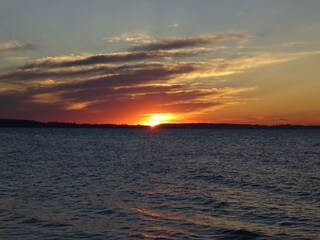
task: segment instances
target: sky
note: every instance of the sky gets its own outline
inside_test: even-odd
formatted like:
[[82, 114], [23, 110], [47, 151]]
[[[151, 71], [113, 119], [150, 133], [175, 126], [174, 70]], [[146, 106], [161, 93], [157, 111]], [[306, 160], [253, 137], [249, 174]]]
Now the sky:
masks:
[[140, 124], [153, 125], [167, 122], [176, 123], [227, 123], [320, 125], [320, 67], [320, 0], [227, 0], [84, 0], [0, 0], [0, 118], [87, 123]]

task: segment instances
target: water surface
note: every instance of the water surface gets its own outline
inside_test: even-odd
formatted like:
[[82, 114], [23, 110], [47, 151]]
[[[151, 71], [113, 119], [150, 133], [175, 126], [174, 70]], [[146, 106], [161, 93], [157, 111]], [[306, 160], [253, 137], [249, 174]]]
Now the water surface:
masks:
[[192, 239], [320, 239], [320, 130], [314, 130], [206, 129], [42, 129], [0, 129], [0, 239]]

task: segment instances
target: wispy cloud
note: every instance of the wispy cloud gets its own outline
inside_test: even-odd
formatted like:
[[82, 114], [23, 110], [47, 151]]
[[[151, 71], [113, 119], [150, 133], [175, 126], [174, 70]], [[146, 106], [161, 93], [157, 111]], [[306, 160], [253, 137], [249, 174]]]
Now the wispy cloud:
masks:
[[220, 33], [222, 34], [203, 35], [199, 36], [185, 37], [167, 38], [161, 39], [154, 39], [147, 43], [137, 46], [135, 46], [131, 49], [137, 51], [147, 51], [162, 50], [177, 49], [190, 47], [194, 47], [208, 44], [226, 42], [236, 40], [243, 40], [249, 37], [247, 34], [239, 33]]
[[9, 57], [5, 57], [5, 61], [6, 60], [13, 62], [20, 62], [24, 61], [25, 62], [28, 58], [29, 57], [21, 56], [7, 56]]
[[[188, 79], [223, 76], [234, 74], [247, 70], [292, 60], [302, 57], [317, 54], [317, 52], [304, 52], [292, 54], [271, 54], [263, 53], [252, 55], [246, 55], [229, 58], [212, 58], [193, 61], [138, 61], [133, 63], [109, 64], [102, 64], [103, 62], [87, 64], [89, 59], [95, 58], [95, 55], [78, 60], [77, 57], [66, 60], [66, 57], [56, 58], [42, 59], [35, 62], [18, 68], [14, 71], [9, 72], [0, 76], [0, 81], [13, 83], [30, 84], [38, 83], [44, 86], [43, 82], [48, 83], [48, 79], [52, 79], [50, 83], [61, 83], [70, 84], [88, 82], [92, 83], [106, 79], [111, 79], [109, 80], [121, 78], [121, 80], [116, 80], [117, 85], [127, 82], [125, 79], [135, 78], [142, 82], [146, 77], [153, 81], [161, 74], [160, 78], [165, 78], [169, 74], [171, 80], [180, 81], [184, 79]], [[200, 51], [206, 54], [207, 50], [197, 50], [196, 53], [200, 55]], [[191, 51], [189, 55], [193, 56], [195, 52]], [[85, 66], [82, 62], [86, 62]]]
[[191, 57], [210, 52], [210, 49], [199, 48], [197, 49], [190, 49], [168, 50], [147, 51], [135, 52], [119, 52], [115, 53], [103, 54], [80, 56], [74, 56], [52, 57], [48, 57], [26, 65], [22, 67], [23, 69], [40, 68], [63, 68], [70, 67], [85, 66], [103, 64], [119, 63], [124, 62], [147, 60], [159, 58], [164, 58]]
[[33, 44], [27, 43], [23, 43], [16, 41], [11, 41], [7, 42], [0, 42], [0, 52], [12, 51], [23, 50], [32, 50], [36, 49], [36, 46]]
[[115, 36], [109, 37], [104, 38], [105, 41], [109, 43], [114, 43], [125, 42], [133, 44], [139, 44], [143, 43], [144, 44], [149, 43], [153, 40], [155, 39], [155, 38], [146, 33], [124, 33], [119, 36]]
[[224, 87], [216, 88], [213, 83], [208, 83], [212, 77], [226, 76], [273, 64], [276, 64], [320, 53], [318, 52], [283, 53], [262, 53], [215, 57], [210, 49], [197, 48], [202, 44], [245, 38], [245, 34], [221, 36], [217, 34], [210, 37], [199, 36], [162, 41], [155, 44], [146, 44], [138, 51], [131, 51], [91, 55], [51, 57], [43, 58], [11, 70], [4, 74], [0, 75], [0, 117], [21, 117], [28, 118], [29, 112], [34, 118], [43, 120], [50, 119], [68, 121], [73, 121], [80, 117], [82, 121], [127, 122], [136, 122], [131, 116], [139, 116], [156, 112], [171, 112], [188, 116], [213, 111], [218, 108], [245, 101], [244, 93], [253, 89], [247, 86], [232, 88], [226, 83]]
[[174, 23], [168, 26], [171, 28], [177, 28], [181, 26], [177, 23]]

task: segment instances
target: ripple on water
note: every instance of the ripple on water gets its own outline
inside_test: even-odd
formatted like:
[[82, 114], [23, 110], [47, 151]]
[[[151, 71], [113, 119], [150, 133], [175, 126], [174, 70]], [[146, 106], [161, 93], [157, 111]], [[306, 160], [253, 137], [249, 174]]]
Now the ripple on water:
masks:
[[320, 239], [319, 184], [320, 175], [319, 148], [320, 131], [284, 130], [175, 130], [148, 131], [141, 129], [58, 129], [52, 131], [45, 129], [0, 129], [0, 224], [1, 238], [6, 239], [262, 239], [291, 239]]

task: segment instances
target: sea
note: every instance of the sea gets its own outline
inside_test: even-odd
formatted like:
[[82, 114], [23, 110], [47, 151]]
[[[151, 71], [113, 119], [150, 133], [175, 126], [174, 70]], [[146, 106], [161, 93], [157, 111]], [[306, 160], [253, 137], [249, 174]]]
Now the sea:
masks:
[[156, 128], [79, 129], [73, 128], [4, 128], [0, 129], [0, 239], [149, 239], [300, 239], [320, 239], [320, 130], [302, 129], [162, 129]]

